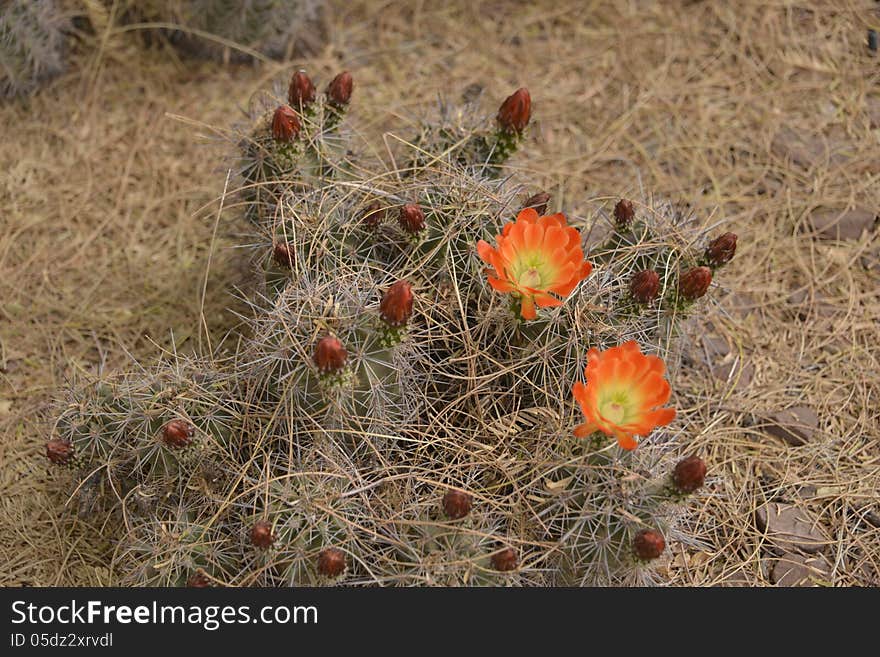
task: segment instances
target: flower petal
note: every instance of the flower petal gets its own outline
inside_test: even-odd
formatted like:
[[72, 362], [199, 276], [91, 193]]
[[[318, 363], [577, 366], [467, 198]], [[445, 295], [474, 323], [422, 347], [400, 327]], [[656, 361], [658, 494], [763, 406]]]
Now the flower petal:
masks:
[[488, 278], [488, 281], [491, 287], [497, 291], [503, 293], [513, 292], [515, 290], [515, 286], [507, 280], [499, 279], [490, 275]]
[[528, 320], [532, 320], [536, 318], [536, 313], [534, 301], [530, 296], [523, 296], [522, 298], [520, 314], [523, 319]]

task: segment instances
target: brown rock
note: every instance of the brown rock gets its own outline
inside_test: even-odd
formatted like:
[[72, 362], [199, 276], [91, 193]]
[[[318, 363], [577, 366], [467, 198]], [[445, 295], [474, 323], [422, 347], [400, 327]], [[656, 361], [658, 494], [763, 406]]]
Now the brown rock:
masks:
[[824, 208], [820, 208], [813, 211], [810, 215], [809, 220], [813, 230], [822, 238], [842, 240], [858, 240], [864, 231], [872, 231], [877, 219], [877, 212], [863, 208], [856, 208], [851, 210]]
[[748, 387], [754, 377], [755, 369], [751, 363], [740, 358], [738, 354], [733, 352], [727, 339], [712, 333], [707, 333], [701, 337], [702, 348], [699, 352], [699, 357], [707, 364], [712, 375], [720, 381], [731, 383], [735, 382], [735, 390], [740, 391]]
[[745, 390], [751, 383], [754, 377], [755, 369], [753, 365], [749, 362], [737, 359], [730, 359], [717, 366], [712, 368], [712, 374], [717, 378], [722, 381], [735, 384], [734, 389], [738, 391]]
[[808, 169], [817, 164], [829, 162], [833, 164], [840, 164], [847, 158], [840, 143], [831, 142], [822, 135], [811, 135], [796, 131], [784, 125], [774, 136], [771, 146], [772, 152], [781, 158], [791, 163]]
[[868, 116], [871, 128], [880, 128], [880, 97], [872, 97], [867, 99], [866, 103]]
[[829, 580], [831, 572], [830, 566], [825, 558], [820, 555], [816, 556], [809, 556], [793, 553], [785, 553], [774, 563], [770, 575], [771, 580], [777, 587], [794, 587], [813, 586]]
[[807, 407], [799, 406], [782, 410], [769, 415], [761, 426], [766, 433], [782, 440], [794, 446], [800, 446], [812, 440], [818, 427], [818, 417], [814, 411]]
[[867, 251], [860, 256], [860, 262], [863, 268], [872, 273], [876, 274], [880, 273], [880, 248], [876, 248]]
[[812, 316], [829, 317], [835, 315], [836, 309], [833, 304], [827, 302], [825, 295], [819, 292], [815, 292], [811, 293], [809, 289], [801, 288], [792, 292], [789, 296], [787, 301], [795, 315], [800, 321], [805, 321]]
[[731, 348], [726, 338], [710, 333], [702, 336], [701, 340], [706, 354], [708, 358], [708, 362], [711, 363], [726, 356], [731, 352]]
[[734, 315], [743, 318], [750, 316], [761, 304], [756, 300], [754, 296], [746, 292], [744, 293], [734, 293], [727, 296], [721, 303], [722, 307], [726, 308]]
[[756, 509], [755, 518], [756, 524], [759, 530], [765, 533], [767, 539], [776, 547], [782, 550], [798, 549], [810, 553], [815, 553], [830, 542], [827, 536], [806, 509], [788, 504], [778, 503], [768, 503]]

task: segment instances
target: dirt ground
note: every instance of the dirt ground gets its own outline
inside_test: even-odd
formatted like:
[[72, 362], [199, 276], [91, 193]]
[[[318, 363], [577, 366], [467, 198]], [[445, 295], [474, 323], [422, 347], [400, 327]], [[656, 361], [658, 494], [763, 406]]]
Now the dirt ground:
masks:
[[[786, 584], [778, 562], [804, 564], [819, 585], [880, 585], [880, 287], [880, 240], [873, 220], [880, 208], [880, 56], [865, 45], [868, 28], [880, 29], [879, 4], [867, 0], [812, 2], [467, 1], [402, 3], [356, 0], [327, 13], [327, 46], [294, 62], [322, 81], [346, 67], [356, 76], [354, 118], [363, 132], [405, 127], [443, 97], [455, 101], [470, 84], [483, 87], [488, 109], [518, 86], [527, 85], [534, 101], [533, 140], [520, 160], [535, 189], [546, 189], [574, 216], [599, 199], [666, 197], [684, 202], [739, 234], [738, 256], [719, 279], [676, 388], [680, 406], [687, 406], [689, 443], [710, 465], [710, 483], [694, 504], [688, 521], [703, 547], [693, 550], [673, 545], [664, 567], [672, 585]], [[198, 347], [203, 319], [215, 340], [235, 325], [233, 290], [248, 274], [235, 249], [235, 227], [225, 222], [214, 232], [227, 167], [209, 135], [241, 118], [250, 95], [291, 71], [292, 65], [229, 65], [181, 60], [165, 49], [141, 49], [129, 36], [79, 51], [70, 72], [33, 97], [0, 108], [0, 585], [112, 585], [105, 563], [114, 546], [99, 539], [100, 529], [64, 507], [63, 474], [47, 468], [42, 448], [51, 430], [50, 401], [80, 371], [133, 367], [133, 359], [150, 362], [164, 349]], [[823, 537], [817, 553], [801, 554], [776, 536], [771, 521], [756, 522], [756, 511], [768, 502], [801, 516], [793, 534]], [[766, 427], [766, 417], [793, 406], [818, 419], [800, 440], [785, 441]], [[847, 212], [844, 221], [854, 234], [818, 234], [822, 212]]]

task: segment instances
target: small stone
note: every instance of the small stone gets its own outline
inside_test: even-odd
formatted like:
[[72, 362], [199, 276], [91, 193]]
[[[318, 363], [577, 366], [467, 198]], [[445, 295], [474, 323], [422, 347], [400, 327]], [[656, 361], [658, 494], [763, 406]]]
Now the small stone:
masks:
[[823, 530], [817, 524], [812, 516], [804, 508], [782, 503], [768, 503], [755, 510], [755, 521], [759, 530], [765, 533], [768, 540], [777, 548], [783, 550], [799, 549], [809, 553], [814, 553], [831, 542]]
[[712, 374], [721, 381], [725, 382], [734, 383], [734, 389], [737, 391], [742, 391], [748, 388], [754, 377], [755, 369], [752, 363], [733, 358], [724, 362], [717, 366], [712, 368]]
[[799, 406], [782, 410], [769, 415], [761, 426], [767, 434], [783, 440], [793, 446], [803, 445], [812, 440], [818, 427], [819, 419], [815, 412], [807, 407]]
[[705, 352], [708, 357], [708, 362], [711, 363], [726, 356], [731, 352], [731, 348], [727, 339], [716, 334], [703, 334], [701, 339]]
[[877, 274], [880, 273], [880, 248], [876, 248], [867, 251], [860, 256], [860, 263], [864, 269], [871, 273]]
[[736, 382], [735, 390], [740, 391], [748, 387], [752, 380], [756, 369], [751, 363], [740, 358], [738, 352], [733, 351], [727, 339], [714, 333], [706, 333], [701, 338], [702, 348], [697, 350], [697, 357], [708, 366], [711, 373], [715, 378], [723, 382]]
[[866, 100], [867, 112], [870, 127], [875, 129], [880, 127], [880, 96], [876, 97], [871, 97]]
[[809, 220], [814, 231], [822, 238], [841, 240], [858, 240], [864, 231], [871, 231], [874, 227], [877, 220], [877, 213], [865, 208], [856, 208], [852, 210], [821, 208], [811, 212]]
[[745, 318], [751, 315], [761, 305], [752, 294], [746, 292], [742, 293], [733, 293], [729, 295], [721, 301], [722, 307], [727, 308], [730, 313], [741, 318]]
[[830, 576], [830, 566], [823, 556], [809, 556], [793, 553], [785, 553], [774, 563], [770, 575], [771, 580], [777, 587], [795, 587], [814, 586], [821, 582], [827, 582]]
[[826, 301], [826, 297], [822, 293], [814, 291], [811, 293], [808, 289], [800, 288], [791, 293], [788, 298], [788, 303], [792, 308], [796, 317], [801, 321], [805, 321], [812, 316], [831, 317], [836, 313], [836, 309], [834, 305]]
[[830, 163], [839, 164], [846, 160], [846, 156], [840, 144], [830, 141], [821, 135], [805, 135], [788, 127], [782, 127], [774, 137], [770, 149], [779, 157], [801, 167], [809, 169], [818, 164]]

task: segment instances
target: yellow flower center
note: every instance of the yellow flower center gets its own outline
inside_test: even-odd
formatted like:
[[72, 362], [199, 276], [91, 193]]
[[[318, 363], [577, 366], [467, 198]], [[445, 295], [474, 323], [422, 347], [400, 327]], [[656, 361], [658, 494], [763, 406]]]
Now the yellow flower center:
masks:
[[606, 405], [603, 409], [602, 415], [608, 420], [615, 424], [621, 424], [626, 414], [626, 411], [623, 405], [618, 403], [612, 403]]
[[541, 277], [540, 273], [536, 267], [531, 267], [519, 277], [519, 284], [525, 287], [537, 288], [541, 285]]
[[606, 392], [604, 395], [600, 393], [598, 404], [598, 409], [602, 417], [608, 421], [616, 425], [622, 425], [627, 423], [632, 419], [633, 413], [633, 400], [628, 391], [618, 389], [613, 391]]
[[557, 273], [555, 267], [547, 259], [545, 254], [539, 250], [521, 253], [513, 265], [512, 278], [519, 286], [537, 289], [544, 289], [553, 284]]

